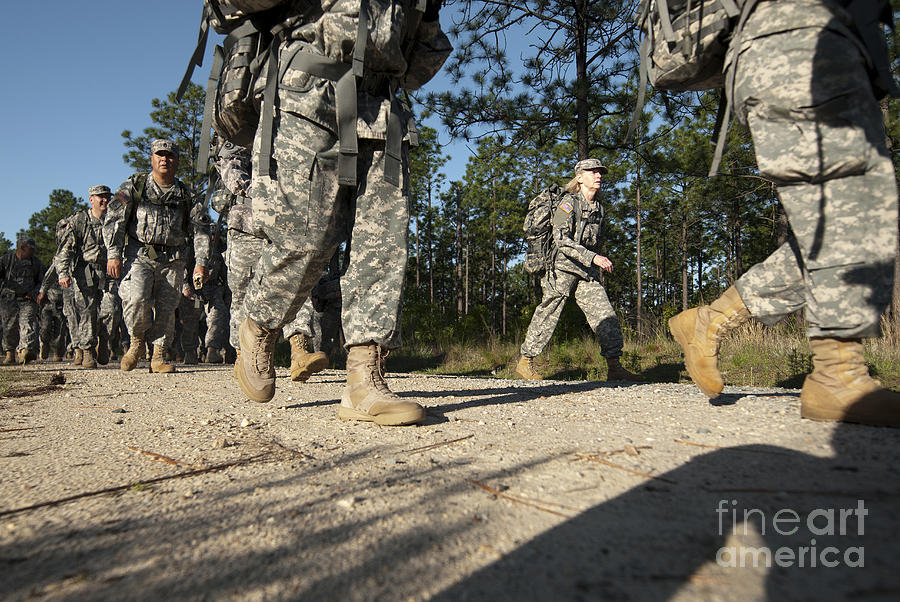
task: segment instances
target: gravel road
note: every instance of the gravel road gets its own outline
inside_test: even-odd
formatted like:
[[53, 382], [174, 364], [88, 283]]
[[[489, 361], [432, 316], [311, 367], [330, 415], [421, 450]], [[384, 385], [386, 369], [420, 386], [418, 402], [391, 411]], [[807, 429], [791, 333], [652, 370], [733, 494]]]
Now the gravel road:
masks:
[[267, 405], [244, 400], [226, 366], [179, 366], [176, 374], [122, 373], [113, 365], [89, 372], [62, 364], [39, 363], [22, 368], [46, 383], [61, 374], [66, 383], [0, 400], [0, 598], [63, 600], [609, 600], [898, 599], [900, 595], [900, 430], [801, 421], [797, 390], [730, 387], [712, 402], [687, 383], [536, 382], [390, 373], [388, 382], [400, 395], [419, 398], [428, 409], [427, 423], [413, 428], [339, 422], [336, 413], [344, 372], [326, 371], [300, 385], [279, 369], [277, 396]]

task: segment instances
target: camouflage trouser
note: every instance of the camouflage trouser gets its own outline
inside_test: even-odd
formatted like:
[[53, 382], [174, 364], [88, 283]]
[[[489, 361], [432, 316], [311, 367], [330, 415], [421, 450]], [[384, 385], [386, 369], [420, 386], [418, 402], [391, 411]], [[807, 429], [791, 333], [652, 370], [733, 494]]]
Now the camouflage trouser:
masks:
[[63, 313], [66, 319], [69, 335], [69, 342], [72, 348], [75, 348], [74, 334], [78, 329], [79, 317], [75, 305], [75, 294], [74, 287], [62, 289], [63, 299]]
[[64, 356], [68, 330], [66, 320], [63, 311], [63, 297], [61, 292], [57, 290], [54, 294], [53, 290], [47, 294], [47, 301], [40, 310], [40, 343], [52, 355]]
[[[870, 87], [864, 58], [854, 42], [823, 25], [834, 19], [824, 5], [793, 8], [790, 3], [764, 2], [748, 19], [745, 30], [751, 38], [743, 44], [737, 65], [735, 99], [736, 114], [749, 124], [761, 173], [775, 182], [795, 237], [741, 277], [735, 285], [752, 316], [770, 325], [798, 309], [805, 308], [809, 336], [856, 338], [878, 336], [880, 317], [891, 299], [898, 216], [896, 178], [886, 145], [882, 114]], [[792, 20], [790, 10], [821, 10], [823, 27], [810, 27], [772, 35], [763, 35], [772, 19]], [[752, 40], [755, 30], [764, 32]]]
[[92, 269], [81, 264], [75, 271], [73, 280], [74, 284], [74, 302], [78, 320], [77, 329], [71, 333], [74, 347], [85, 350], [97, 347], [98, 337], [106, 341], [105, 329], [101, 336], [100, 329], [104, 327], [99, 323], [100, 306], [104, 291], [98, 284], [95, 273], [86, 275], [85, 271]]
[[122, 304], [118, 293], [119, 281], [110, 278], [107, 278], [105, 291], [100, 305], [99, 320], [107, 334], [110, 348], [114, 350], [119, 348], [121, 338], [120, 334], [122, 319]]
[[141, 338], [147, 343], [171, 348], [174, 339], [175, 311], [179, 301], [184, 274], [184, 261], [180, 259], [165, 263], [139, 256], [126, 261], [126, 272], [120, 284], [119, 293], [122, 301], [124, 321], [131, 336]]
[[307, 298], [301, 307], [293, 321], [284, 327], [284, 337], [287, 338], [296, 334], [300, 334], [305, 336], [312, 340], [315, 338], [317, 327], [317, 316], [311, 298]]
[[558, 322], [566, 301], [574, 289], [575, 300], [586, 316], [589, 325], [601, 346], [601, 352], [604, 357], [618, 357], [622, 355], [623, 338], [619, 320], [609, 301], [604, 288], [599, 282], [582, 279], [575, 275], [565, 271], [555, 270], [545, 274], [541, 281], [542, 291], [542, 300], [536, 308], [520, 350], [522, 356], [535, 357], [540, 354], [551, 338]]
[[261, 256], [245, 302], [251, 318], [270, 329], [282, 328], [293, 319], [326, 268], [336, 248], [352, 232], [353, 243], [347, 270], [341, 281], [343, 304], [342, 319], [347, 346], [373, 342], [390, 349], [400, 346], [400, 312], [407, 251], [408, 221], [408, 145], [402, 145], [401, 188], [384, 181], [385, 145], [383, 141], [360, 139], [357, 160], [358, 187], [338, 186], [336, 152], [339, 144], [333, 134], [296, 115], [282, 111], [275, 119], [273, 172], [277, 173], [277, 181], [259, 172], [259, 136], [254, 144], [253, 219], [271, 241]]
[[205, 346], [221, 350], [225, 348], [229, 339], [229, 311], [225, 301], [225, 288], [219, 284], [205, 284], [201, 291], [205, 304], [207, 330], [205, 337]]
[[260, 254], [266, 243], [265, 239], [238, 230], [230, 229], [228, 233], [228, 242], [225, 255], [228, 285], [232, 293], [230, 317], [229, 339], [231, 346], [236, 349], [240, 348], [238, 333], [238, 328], [247, 315], [244, 300]]
[[182, 294], [180, 297], [178, 307], [178, 320], [176, 326], [176, 335], [173, 349], [177, 351], [191, 350], [196, 351], [200, 343], [199, 331], [203, 317], [203, 307], [202, 300], [198, 297], [192, 299]]
[[39, 350], [38, 333], [39, 326], [38, 321], [38, 307], [36, 303], [23, 297], [15, 297], [5, 296], [0, 299], [0, 316], [3, 326], [3, 339], [2, 343], [4, 351], [19, 351], [25, 349], [36, 352]]

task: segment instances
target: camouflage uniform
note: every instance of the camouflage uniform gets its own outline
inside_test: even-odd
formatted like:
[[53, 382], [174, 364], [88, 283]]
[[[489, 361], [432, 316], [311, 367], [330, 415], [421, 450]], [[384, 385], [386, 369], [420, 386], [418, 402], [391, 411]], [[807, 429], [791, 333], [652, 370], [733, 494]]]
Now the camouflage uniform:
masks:
[[0, 316], [3, 326], [3, 350], [7, 352], [27, 350], [33, 352], [36, 358], [39, 349], [38, 332], [38, 307], [36, 301], [45, 271], [43, 264], [36, 256], [26, 259], [19, 259], [16, 255], [16, 251], [12, 250], [0, 257]]
[[181, 292], [177, 309], [177, 316], [173, 349], [184, 357], [187, 362], [196, 363], [198, 349], [200, 342], [199, 334], [203, 317], [203, 303], [193, 285], [189, 272], [186, 267], [182, 283]]
[[880, 109], [874, 95], [867, 71], [865, 50], [849, 28], [846, 14], [817, 0], [799, 0], [792, 2], [761, 1], [745, 23], [737, 52], [733, 101], [737, 117], [750, 127], [760, 173], [775, 182], [795, 237], [735, 282], [741, 298], [753, 317], [770, 325], [804, 307], [810, 337], [856, 338], [878, 336], [880, 316], [891, 300], [898, 217], [897, 188]]
[[[109, 205], [103, 232], [110, 259], [124, 259], [124, 273], [119, 288], [125, 324], [131, 336], [165, 348], [170, 348], [174, 339], [175, 311], [181, 296], [181, 287], [184, 279], [185, 259], [189, 253], [188, 244], [193, 240], [197, 266], [205, 266], [208, 255], [209, 237], [206, 230], [208, 223], [202, 203], [194, 202], [188, 188], [177, 179], [171, 189], [164, 191], [150, 174], [135, 174], [121, 185]], [[144, 188], [142, 198], [136, 193], [142, 179]]]
[[555, 246], [551, 267], [541, 279], [542, 300], [536, 308], [520, 351], [522, 356], [533, 358], [540, 354], [552, 336], [566, 301], [574, 290], [575, 300], [586, 316], [589, 325], [600, 343], [602, 356], [609, 358], [616, 358], [622, 355], [623, 337], [619, 321], [599, 280], [597, 269], [592, 263], [602, 240], [602, 224], [604, 217], [604, 209], [597, 193], [592, 201], [587, 201], [579, 190], [576, 194], [565, 192], [552, 218], [552, 234]]
[[211, 205], [216, 212], [227, 215], [227, 244], [224, 255], [227, 285], [231, 292], [229, 335], [229, 343], [234, 349], [239, 349], [238, 327], [247, 315], [244, 306], [244, 299], [258, 259], [266, 243], [262, 233], [254, 229], [252, 221], [252, 208], [247, 193], [250, 186], [250, 150], [225, 142], [215, 155], [214, 161], [222, 183], [211, 199]]
[[122, 317], [123, 319], [122, 307], [122, 303], [118, 293], [120, 281], [107, 275], [105, 288], [100, 305], [99, 320], [108, 337], [108, 343], [110, 350], [115, 352], [120, 349], [121, 343]]
[[100, 332], [103, 327], [99, 320], [100, 306], [106, 286], [106, 251], [102, 233], [104, 218], [96, 218], [89, 208], [76, 213], [67, 220], [67, 227], [55, 258], [55, 264], [60, 279], [71, 278], [73, 283], [75, 309], [78, 316], [78, 328], [71, 333], [74, 347], [85, 350], [95, 348], [100, 338], [106, 345], [106, 331]]
[[[393, 96], [397, 86], [416, 90], [438, 70], [452, 48], [435, 20], [418, 24], [410, 53], [403, 53], [412, 1], [394, 1], [393, 10], [372, 16], [363, 75], [355, 81], [355, 97], [347, 98], [341, 83], [353, 79], [353, 73], [336, 83], [309, 73], [303, 61], [333, 61], [334, 71], [350, 69], [360, 6], [359, 0], [326, 0], [317, 19], [289, 19], [290, 32], [279, 48], [277, 95], [272, 130], [272, 151], [265, 147], [266, 109], [253, 146], [253, 220], [269, 241], [260, 259], [245, 302], [250, 319], [270, 330], [279, 330], [294, 318], [349, 229], [352, 233], [353, 245], [346, 276], [342, 278], [343, 322], [347, 346], [374, 343], [388, 349], [400, 346], [400, 310], [407, 251], [408, 207], [408, 143], [414, 132], [411, 112]], [[338, 112], [355, 101], [356, 123], [339, 122]], [[354, 131], [341, 141], [338, 132]], [[268, 78], [261, 78], [258, 89], [263, 90]], [[358, 152], [341, 153], [355, 145]]]
[[59, 277], [54, 263], [46, 272], [39, 291], [45, 296], [46, 300], [40, 310], [40, 340], [42, 348], [51, 355], [62, 358], [65, 353], [68, 331], [66, 317], [63, 310], [63, 288], [58, 284]]

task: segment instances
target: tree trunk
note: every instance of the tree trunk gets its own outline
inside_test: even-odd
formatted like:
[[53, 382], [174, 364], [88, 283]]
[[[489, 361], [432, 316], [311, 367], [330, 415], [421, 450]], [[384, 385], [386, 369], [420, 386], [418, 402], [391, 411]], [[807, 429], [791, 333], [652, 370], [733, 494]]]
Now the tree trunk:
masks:
[[636, 302], [635, 324], [638, 337], [642, 336], [643, 332], [642, 325], [642, 264], [641, 233], [642, 229], [641, 214], [640, 166], [638, 165], [636, 203], [636, 288], [637, 297]]
[[456, 302], [457, 316], [463, 315], [464, 311], [464, 296], [463, 267], [462, 263], [463, 259], [462, 228], [462, 202], [461, 189], [457, 186], [455, 190], [456, 204], [456, 254], [456, 288], [457, 298]]
[[683, 311], [688, 310], [688, 273], [687, 230], [687, 221], [686, 212], [683, 208], [681, 216], [681, 277], [682, 293], [681, 306]]
[[576, 79], [574, 87], [576, 111], [576, 137], [578, 160], [589, 159], [588, 128], [590, 107], [588, 97], [588, 74], [587, 63], [588, 59], [587, 52], [587, 24], [585, 18], [586, 0], [576, 2], [575, 17], [575, 45]]

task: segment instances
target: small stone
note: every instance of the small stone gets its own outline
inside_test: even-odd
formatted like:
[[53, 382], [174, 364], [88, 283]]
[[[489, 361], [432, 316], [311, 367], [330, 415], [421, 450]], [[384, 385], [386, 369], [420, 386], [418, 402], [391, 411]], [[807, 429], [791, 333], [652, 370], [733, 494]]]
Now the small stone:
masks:
[[696, 430], [696, 433], [701, 434], [710, 434], [711, 430], [704, 427], [701, 427]]
[[114, 424], [124, 424], [124, 420], [120, 418], [121, 419], [116, 419], [114, 422]]
[[127, 412], [122, 408], [117, 408], [112, 410], [112, 413], [122, 414]]
[[220, 438], [215, 440], [214, 447], [217, 449], [222, 449], [227, 448], [229, 444], [227, 440], [224, 438]]
[[244, 418], [240, 424], [241, 427], [247, 427], [251, 425], [251, 421], [249, 419], [245, 418]]
[[337, 505], [342, 508], [346, 509], [350, 509], [357, 503], [358, 499], [352, 496], [337, 501]]

